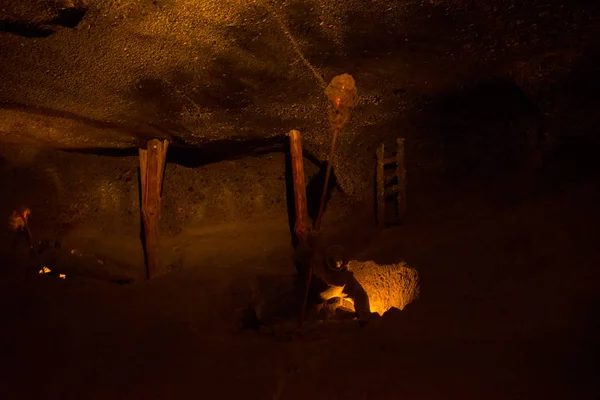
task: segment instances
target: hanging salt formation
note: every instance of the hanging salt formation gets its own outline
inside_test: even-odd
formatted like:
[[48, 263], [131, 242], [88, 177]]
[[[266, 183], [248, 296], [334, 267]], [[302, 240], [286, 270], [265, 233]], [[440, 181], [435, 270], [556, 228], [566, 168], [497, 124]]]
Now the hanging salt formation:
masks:
[[352, 109], [356, 105], [358, 98], [356, 85], [352, 76], [347, 74], [335, 76], [325, 90], [325, 94], [331, 103], [329, 114], [330, 125], [333, 131], [333, 135], [326, 174], [321, 199], [319, 211], [315, 224], [315, 230], [319, 231], [324, 212], [328, 186], [334, 157], [337, 138], [340, 131], [349, 120]]
[[329, 118], [331, 127], [334, 130], [338, 130], [344, 127], [349, 120], [352, 109], [356, 105], [358, 98], [356, 85], [352, 76], [347, 74], [335, 76], [325, 90], [325, 94], [331, 103]]

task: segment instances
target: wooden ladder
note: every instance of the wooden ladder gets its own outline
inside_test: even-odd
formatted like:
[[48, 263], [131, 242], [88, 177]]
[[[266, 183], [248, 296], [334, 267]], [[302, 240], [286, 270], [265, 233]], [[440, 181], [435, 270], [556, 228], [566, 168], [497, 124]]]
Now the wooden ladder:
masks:
[[385, 157], [385, 148], [383, 142], [380, 146], [377, 151], [376, 189], [377, 199], [377, 223], [379, 228], [386, 228], [386, 222], [385, 204], [388, 197], [395, 194], [397, 201], [397, 217], [399, 222], [403, 221], [406, 211], [406, 175], [404, 153], [404, 138], [398, 138], [396, 142], [397, 145], [396, 154], [390, 157]]

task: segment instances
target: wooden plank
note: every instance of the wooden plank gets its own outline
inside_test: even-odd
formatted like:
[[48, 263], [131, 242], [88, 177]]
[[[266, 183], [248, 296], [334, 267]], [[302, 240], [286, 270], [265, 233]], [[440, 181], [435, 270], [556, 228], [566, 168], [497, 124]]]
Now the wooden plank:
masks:
[[140, 150], [140, 167], [142, 194], [142, 215], [144, 230], [144, 239], [147, 270], [147, 277], [152, 278], [160, 274], [162, 270], [160, 263], [159, 248], [159, 228], [162, 185], [166, 155], [168, 145], [167, 141], [160, 141], [155, 139], [148, 142], [147, 150]]
[[376, 175], [377, 219], [377, 223], [379, 228], [381, 229], [385, 227], [385, 187], [384, 164], [384, 145], [383, 142], [376, 152], [377, 158]]
[[403, 220], [406, 214], [407, 202], [407, 194], [406, 190], [407, 182], [405, 166], [405, 153], [404, 138], [398, 138], [397, 141], [396, 166], [396, 173], [398, 181], [398, 186], [397, 191], [398, 195], [397, 199], [398, 207], [398, 219]]
[[388, 157], [383, 160], [383, 164], [387, 166], [388, 165], [392, 165], [397, 163], [397, 158], [395, 157]]
[[303, 297], [299, 317], [299, 327], [302, 327], [305, 317], [309, 293], [312, 277], [312, 249], [309, 243], [309, 233], [310, 227], [307, 209], [306, 188], [304, 172], [301, 139], [300, 132], [296, 130], [292, 130], [288, 134], [290, 142], [290, 148], [293, 180], [295, 215], [294, 232], [298, 240], [298, 244], [296, 250], [302, 253], [302, 259], [300, 263], [302, 266], [300, 273], [305, 276]]
[[294, 232], [299, 241], [304, 242], [308, 239], [309, 230], [306, 193], [306, 189], [303, 162], [303, 156], [300, 132], [296, 130], [292, 130], [288, 134], [290, 142], [290, 148], [292, 169], [293, 181], [294, 197], [295, 215]]

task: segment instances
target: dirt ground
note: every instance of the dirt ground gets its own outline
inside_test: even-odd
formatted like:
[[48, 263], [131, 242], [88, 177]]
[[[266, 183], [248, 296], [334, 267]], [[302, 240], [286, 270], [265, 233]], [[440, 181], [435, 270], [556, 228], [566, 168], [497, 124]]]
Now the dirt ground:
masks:
[[[184, 234], [174, 241], [187, 244], [187, 266], [148, 282], [120, 285], [83, 278], [63, 279], [3, 272], [0, 302], [3, 327], [0, 331], [0, 396], [5, 399], [52, 398], [104, 399], [229, 398], [264, 399], [597, 399], [600, 391], [597, 381], [600, 297], [600, 249], [597, 245], [600, 216], [598, 183], [592, 182], [530, 196], [517, 202], [498, 201], [498, 191], [471, 188], [412, 196], [410, 216], [403, 226], [392, 227], [353, 244], [356, 258], [380, 263], [405, 260], [420, 271], [422, 298], [401, 312], [391, 312], [361, 329], [355, 321], [308, 325], [295, 335], [274, 337], [257, 331], [237, 331], [236, 310], [249, 293], [248, 282], [257, 275], [288, 276], [293, 273], [287, 221], [275, 220]], [[343, 237], [354, 230], [360, 238], [361, 225], [346, 228]]]

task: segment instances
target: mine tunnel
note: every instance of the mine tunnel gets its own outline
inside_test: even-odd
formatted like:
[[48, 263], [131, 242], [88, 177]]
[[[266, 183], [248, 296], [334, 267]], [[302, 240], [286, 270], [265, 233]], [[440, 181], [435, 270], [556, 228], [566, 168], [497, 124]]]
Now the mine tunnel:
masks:
[[0, 212], [6, 224], [0, 231], [0, 395], [3, 399], [206, 398], [307, 399], [595, 399], [600, 397], [600, 214], [599, 63], [600, 7], [592, 1], [478, 1], [218, 0], [4, 0], [0, 7]]

